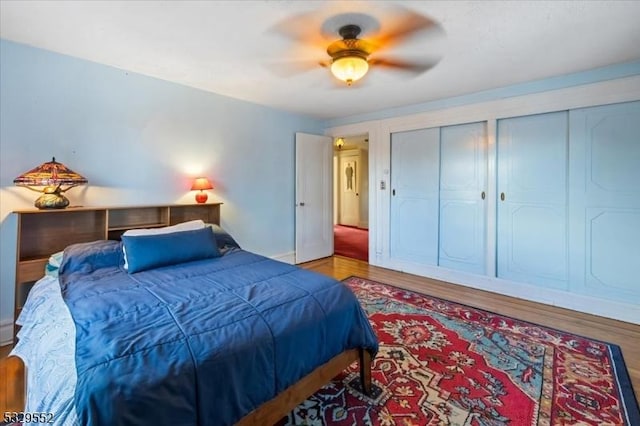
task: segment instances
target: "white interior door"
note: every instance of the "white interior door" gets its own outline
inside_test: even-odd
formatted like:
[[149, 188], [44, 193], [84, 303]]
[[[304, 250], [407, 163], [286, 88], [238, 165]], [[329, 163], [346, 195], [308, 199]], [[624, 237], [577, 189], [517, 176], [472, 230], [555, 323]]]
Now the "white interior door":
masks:
[[332, 143], [330, 137], [300, 133], [296, 133], [296, 162], [295, 166], [296, 174], [295, 241], [295, 256], [296, 264], [333, 255], [332, 192]]
[[360, 201], [359, 203], [360, 180], [362, 169], [359, 154], [340, 155], [339, 168], [339, 180], [340, 208], [339, 223], [343, 225], [352, 226], [358, 226], [360, 219]]
[[391, 181], [390, 258], [432, 265], [438, 265], [439, 203], [439, 167], [440, 159], [439, 146], [440, 128], [431, 128], [412, 131], [393, 133], [391, 139]]

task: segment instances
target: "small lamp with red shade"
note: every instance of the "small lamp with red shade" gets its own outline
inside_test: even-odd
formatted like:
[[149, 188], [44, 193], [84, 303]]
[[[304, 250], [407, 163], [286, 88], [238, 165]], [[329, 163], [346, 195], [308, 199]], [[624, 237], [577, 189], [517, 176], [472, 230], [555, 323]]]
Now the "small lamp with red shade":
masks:
[[213, 189], [215, 189], [207, 177], [199, 177], [194, 180], [192, 185], [191, 190], [200, 190], [196, 193], [195, 198], [197, 203], [205, 203], [208, 198], [208, 194], [203, 191]]

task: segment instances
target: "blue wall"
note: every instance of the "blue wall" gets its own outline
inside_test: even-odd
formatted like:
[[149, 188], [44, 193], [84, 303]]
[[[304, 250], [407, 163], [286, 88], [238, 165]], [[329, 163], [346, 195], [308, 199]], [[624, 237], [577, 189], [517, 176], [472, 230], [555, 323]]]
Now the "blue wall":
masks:
[[7, 41], [0, 41], [0, 326], [13, 317], [13, 292], [15, 268], [15, 217], [9, 213], [15, 209], [32, 208], [37, 193], [13, 186], [13, 178], [55, 156], [59, 161], [88, 178], [90, 185], [73, 189], [66, 193], [73, 205], [110, 206], [184, 202], [193, 202], [194, 193], [189, 191], [192, 176], [207, 175], [216, 187], [210, 194], [210, 201], [222, 201], [222, 223], [246, 249], [267, 255], [281, 255], [294, 251], [294, 132], [322, 133], [322, 123], [313, 119], [234, 99]]

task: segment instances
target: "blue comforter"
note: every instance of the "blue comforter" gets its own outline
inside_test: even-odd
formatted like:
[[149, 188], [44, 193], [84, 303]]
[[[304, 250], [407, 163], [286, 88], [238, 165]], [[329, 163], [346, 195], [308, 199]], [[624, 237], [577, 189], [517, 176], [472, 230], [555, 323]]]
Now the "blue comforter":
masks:
[[119, 243], [103, 242], [98, 255], [92, 257], [79, 250], [77, 258], [70, 253], [59, 273], [62, 293], [76, 326], [76, 363], [78, 380], [75, 395], [75, 406], [82, 425], [230, 425], [345, 349], [363, 347], [376, 354], [377, 339], [354, 294], [340, 282], [325, 276], [241, 250], [232, 250], [221, 257], [196, 261], [130, 274], [123, 270]]

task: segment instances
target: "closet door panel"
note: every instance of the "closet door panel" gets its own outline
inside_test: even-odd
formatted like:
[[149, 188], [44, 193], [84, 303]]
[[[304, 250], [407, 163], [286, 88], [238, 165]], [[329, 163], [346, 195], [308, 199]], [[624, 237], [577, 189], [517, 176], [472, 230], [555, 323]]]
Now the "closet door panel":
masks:
[[485, 274], [486, 233], [486, 200], [481, 195], [486, 192], [487, 168], [486, 123], [480, 122], [445, 127], [441, 128], [440, 151], [441, 155], [440, 168], [440, 231], [439, 266], [470, 272]]
[[[566, 243], [566, 212], [564, 207], [548, 205], [539, 205], [523, 203], [508, 203], [510, 204], [505, 210], [505, 222], [509, 223], [507, 246], [504, 251], [510, 250], [510, 255], [505, 261], [504, 267], [498, 269], [500, 277], [518, 278], [528, 282], [536, 283], [551, 280], [565, 281], [566, 277], [567, 258]], [[546, 283], [552, 285], [556, 283]]]
[[571, 172], [572, 192], [571, 214], [572, 222], [571, 257], [571, 277], [577, 288], [583, 283], [585, 292], [614, 299], [636, 302], [640, 301], [640, 286], [638, 282], [640, 271], [640, 102], [627, 103], [580, 109], [571, 112]]
[[587, 270], [586, 283], [587, 287], [604, 287], [609, 292], [635, 292], [634, 297], [638, 300], [637, 292], [640, 288], [638, 281], [640, 274], [640, 209], [621, 209], [609, 207], [610, 208], [588, 208], [586, 212], [587, 216], [587, 235], [586, 258]]
[[567, 197], [568, 121], [566, 112], [553, 113], [504, 119], [498, 121], [498, 178], [497, 277], [562, 289], [567, 288], [568, 263], [567, 240]]
[[392, 194], [391, 198], [390, 253], [391, 258], [433, 265], [437, 265], [438, 255], [439, 163], [439, 128], [433, 128], [406, 132], [393, 133], [391, 140], [391, 182]]

